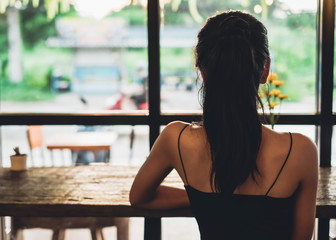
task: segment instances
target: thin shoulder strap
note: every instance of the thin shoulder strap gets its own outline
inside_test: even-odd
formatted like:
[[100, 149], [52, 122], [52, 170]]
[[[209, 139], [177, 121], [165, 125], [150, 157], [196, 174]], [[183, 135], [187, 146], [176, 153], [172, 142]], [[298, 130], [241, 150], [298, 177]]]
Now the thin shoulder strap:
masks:
[[290, 139], [290, 147], [286, 158], [277, 176], [275, 180], [271, 186], [266, 193], [265, 196], [269, 195], [268, 194], [275, 184], [279, 177], [288, 159], [292, 149], [292, 135], [289, 131]]
[[185, 128], [189, 126], [188, 124], [185, 126], [184, 126], [179, 134], [178, 139], [178, 150], [181, 163], [185, 178], [187, 186], [188, 185], [189, 185], [187, 178], [186, 172], [184, 166], [182, 159], [180, 147], [180, 140], [182, 132], [186, 129]]

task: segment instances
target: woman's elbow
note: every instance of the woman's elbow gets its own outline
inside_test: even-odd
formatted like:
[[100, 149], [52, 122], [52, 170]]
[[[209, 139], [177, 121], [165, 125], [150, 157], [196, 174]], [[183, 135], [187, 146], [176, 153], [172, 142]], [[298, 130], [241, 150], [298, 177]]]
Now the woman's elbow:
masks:
[[129, 201], [132, 207], [133, 206], [137, 206], [138, 203], [139, 205], [139, 200], [135, 197], [133, 192], [131, 191], [129, 195]]
[[137, 207], [141, 207], [141, 206], [144, 202], [144, 200], [139, 196], [131, 190], [129, 196], [129, 201], [131, 205], [132, 206]]

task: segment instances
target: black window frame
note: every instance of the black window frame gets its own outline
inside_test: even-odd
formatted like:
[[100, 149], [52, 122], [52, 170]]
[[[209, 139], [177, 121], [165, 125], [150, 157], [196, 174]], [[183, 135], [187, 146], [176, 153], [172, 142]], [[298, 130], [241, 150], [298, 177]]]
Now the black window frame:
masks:
[[[149, 133], [150, 147], [152, 146], [160, 132], [160, 126], [165, 125], [172, 121], [179, 120], [190, 122], [201, 118], [201, 114], [184, 114], [162, 113], [160, 107], [160, 33], [160, 11], [159, 0], [149, 0], [147, 8], [148, 52], [148, 95], [149, 111], [128, 112], [120, 111], [122, 112], [66, 113], [10, 113], [4, 112], [0, 113], [0, 126], [11, 125], [70, 125], [74, 124], [79, 125], [145, 125], [149, 126]], [[332, 136], [333, 125], [336, 125], [336, 114], [333, 113], [333, 80], [334, 58], [334, 51], [329, 51], [334, 48], [335, 0], [316, 0], [317, 7], [316, 22], [316, 56], [317, 60], [316, 73], [316, 114], [281, 114], [278, 124], [297, 125], [316, 125], [316, 139], [319, 149], [320, 167], [326, 167], [331, 166]]]

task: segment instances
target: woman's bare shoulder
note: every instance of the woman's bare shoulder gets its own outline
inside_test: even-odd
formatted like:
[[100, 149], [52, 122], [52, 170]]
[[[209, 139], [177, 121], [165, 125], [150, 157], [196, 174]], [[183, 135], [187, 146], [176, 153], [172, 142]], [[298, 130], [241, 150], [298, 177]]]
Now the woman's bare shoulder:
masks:
[[181, 121], [175, 121], [173, 122], [172, 122], [167, 125], [162, 133], [175, 139], [178, 139], [175, 137], [178, 137], [182, 131], [183, 129], [183, 138], [189, 140], [199, 136], [203, 136], [205, 132], [204, 127], [203, 125], [194, 122], [190, 123], [185, 122]]
[[317, 165], [318, 157], [318, 153], [316, 145], [310, 138], [302, 134], [298, 133], [292, 133], [293, 139], [293, 155], [294, 155], [297, 162], [302, 165], [309, 166], [313, 166]]
[[179, 135], [182, 130], [185, 126], [189, 125], [188, 123], [180, 121], [175, 121], [170, 123], [164, 128], [159, 137], [160, 142], [164, 142], [167, 144], [175, 144], [177, 141]]
[[203, 126], [201, 125], [179, 121], [175, 121], [170, 123], [164, 128], [164, 129], [160, 135], [161, 140], [163, 138], [166, 143], [175, 148], [177, 145], [180, 136], [180, 144], [185, 150], [189, 147], [195, 148], [198, 144], [204, 144], [205, 138], [205, 131]]
[[172, 121], [174, 122], [170, 122], [163, 130], [161, 134], [167, 135], [169, 137], [173, 137], [177, 135], [181, 132], [183, 128], [189, 125], [190, 124], [185, 122], [179, 121]]
[[[292, 150], [298, 151], [302, 154], [308, 153], [308, 154], [317, 152], [317, 149], [315, 143], [308, 137], [300, 133], [291, 132], [292, 140]], [[276, 139], [279, 145], [279, 143], [285, 143], [286, 141], [290, 141], [289, 134], [288, 132], [278, 132], [267, 128], [267, 127], [263, 127], [265, 133], [266, 132], [269, 137], [270, 135], [272, 139]]]
[[293, 145], [294, 146], [296, 151], [305, 156], [317, 153], [317, 148], [315, 143], [308, 137], [302, 134], [298, 133], [292, 133]]
[[[289, 164], [297, 177], [302, 180], [309, 178], [314, 175], [315, 175], [318, 167], [318, 155], [317, 148], [314, 142], [308, 137], [300, 133], [291, 133], [292, 137], [292, 146], [291, 151], [289, 157]], [[285, 133], [279, 133], [282, 134], [287, 134]]]
[[177, 129], [182, 130], [180, 129], [186, 126], [186, 125], [190, 125], [189, 123], [181, 121], [174, 121], [172, 122], [171, 122], [168, 124], [167, 125], [165, 128], [165, 129], [169, 128], [170, 130], [175, 129]]
[[[289, 157], [291, 158], [291, 162], [296, 162], [298, 166], [305, 164], [305, 165], [309, 162], [314, 162], [310, 165], [315, 165], [315, 162], [317, 162], [317, 148], [314, 142], [308, 137], [300, 133], [291, 132], [292, 138], [292, 143], [291, 152]], [[287, 148], [290, 142], [289, 133], [287, 132], [277, 132], [270, 129], [265, 129], [265, 131], [272, 141], [274, 141], [274, 146], [280, 147], [278, 149], [283, 148], [281, 149]]]

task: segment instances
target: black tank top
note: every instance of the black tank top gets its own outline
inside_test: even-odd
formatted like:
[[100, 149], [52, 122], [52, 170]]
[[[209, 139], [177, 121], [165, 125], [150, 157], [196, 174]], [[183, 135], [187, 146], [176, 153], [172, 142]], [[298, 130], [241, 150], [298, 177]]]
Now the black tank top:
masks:
[[268, 190], [265, 195], [251, 195], [233, 194], [230, 196], [224, 196], [219, 193], [209, 193], [200, 191], [190, 186], [188, 182], [186, 173], [181, 156], [180, 145], [180, 138], [183, 131], [188, 125], [186, 125], [181, 131], [178, 138], [178, 147], [180, 158], [186, 181], [185, 188], [189, 198], [192, 210], [198, 224], [202, 240], [244, 240], [248, 239], [255, 240], [287, 240], [291, 239], [293, 228], [294, 209], [295, 199], [295, 194], [287, 198], [277, 198], [268, 196], [268, 194], [276, 182], [288, 159], [292, 148], [292, 134], [290, 133], [290, 148], [286, 158], [275, 180]]

